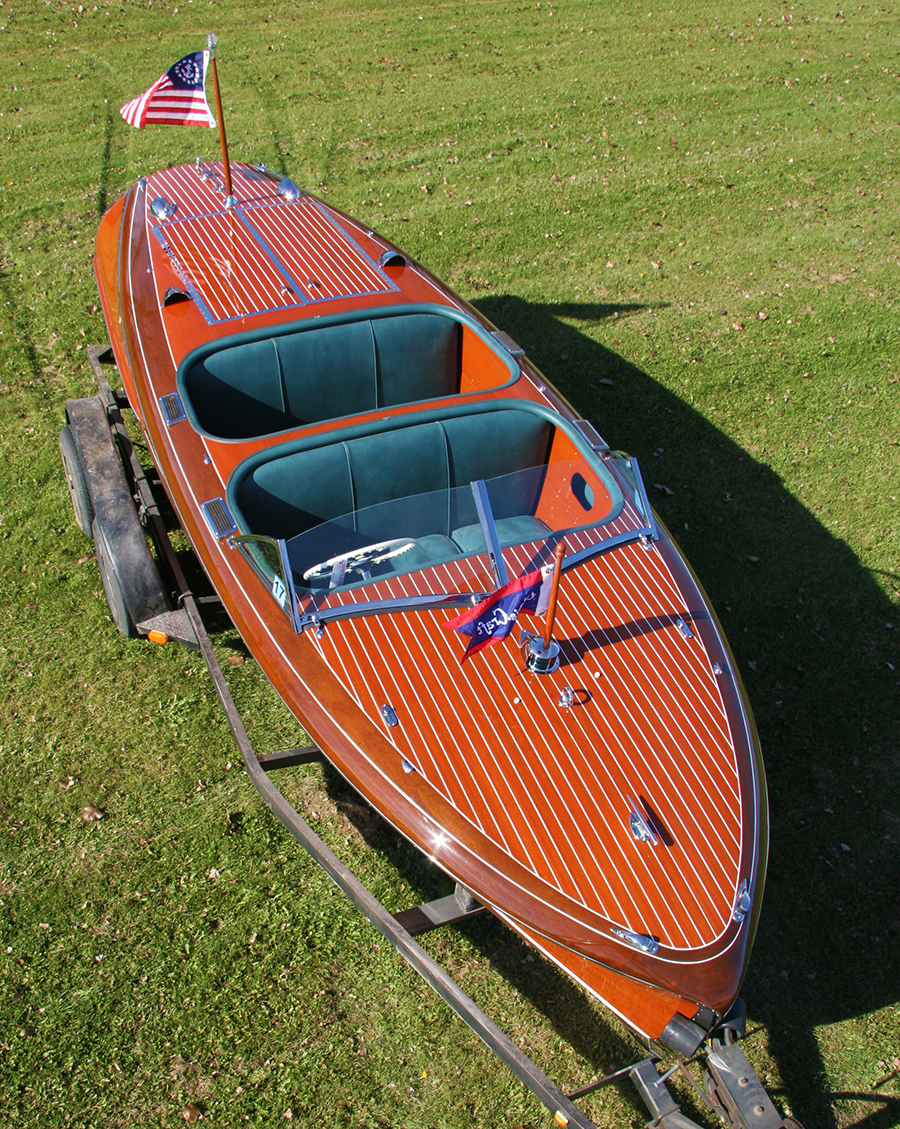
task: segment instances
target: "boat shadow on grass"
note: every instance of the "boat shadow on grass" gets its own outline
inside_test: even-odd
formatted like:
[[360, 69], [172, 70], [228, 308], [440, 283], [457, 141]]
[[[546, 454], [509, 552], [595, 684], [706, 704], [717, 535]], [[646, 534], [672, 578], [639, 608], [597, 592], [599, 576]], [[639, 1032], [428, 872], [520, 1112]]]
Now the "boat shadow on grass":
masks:
[[[900, 1000], [895, 959], [900, 943], [900, 906], [896, 897], [897, 845], [900, 834], [900, 711], [896, 709], [900, 631], [896, 608], [846, 544], [835, 538], [786, 488], [778, 475], [650, 376], [568, 323], [591, 324], [641, 313], [638, 307], [583, 304], [539, 305], [508, 296], [478, 300], [478, 310], [512, 335], [553, 382], [614, 446], [638, 455], [653, 504], [684, 549], [719, 616], [745, 682], [758, 725], [768, 778], [771, 826], [768, 880], [754, 952], [744, 988], [752, 1023], [763, 1022], [781, 1083], [773, 1079], [773, 1091], [809, 1129], [847, 1124], [886, 1129], [900, 1120], [900, 1099], [876, 1088], [897, 1056], [897, 1022], [882, 1013]], [[859, 1076], [858, 1093], [828, 1093], [827, 1063], [844, 1070], [850, 1054], [872, 1077]], [[866, 1050], [841, 1053], [833, 1045], [847, 1036], [829, 1026], [868, 1015]], [[888, 583], [900, 592], [900, 577], [887, 577]]]
[[[900, 999], [894, 961], [900, 939], [900, 913], [895, 889], [900, 821], [899, 711], [884, 706], [897, 700], [898, 626], [894, 606], [847, 546], [832, 535], [763, 462], [751, 456], [681, 398], [568, 322], [591, 324], [640, 313], [642, 307], [581, 304], [539, 305], [508, 296], [478, 300], [478, 310], [518, 340], [530, 357], [612, 444], [638, 456], [656, 509], [683, 547], [722, 622], [745, 682], [759, 729], [768, 778], [772, 838], [767, 885], [753, 957], [742, 994], [747, 1001], [753, 1040], [764, 1039], [774, 1070], [765, 1082], [775, 1098], [810, 1129], [852, 1125], [888, 1129], [900, 1120], [900, 1099], [890, 1093], [898, 1030], [889, 1012]], [[562, 973], [527, 962], [528, 950], [498, 923], [478, 919], [463, 926], [472, 942], [599, 1074], [623, 1064], [636, 1049], [610, 1028], [598, 1033], [592, 1008]], [[424, 900], [446, 893], [446, 879], [417, 868], [405, 846], [391, 835], [377, 835], [377, 848], [394, 859]], [[828, 1068], [856, 1080], [854, 1092], [829, 1092]], [[869, 1016], [847, 1032], [837, 1024]], [[839, 1044], [848, 1039], [866, 1044], [844, 1050]], [[887, 577], [888, 584], [900, 590], [900, 578]]]

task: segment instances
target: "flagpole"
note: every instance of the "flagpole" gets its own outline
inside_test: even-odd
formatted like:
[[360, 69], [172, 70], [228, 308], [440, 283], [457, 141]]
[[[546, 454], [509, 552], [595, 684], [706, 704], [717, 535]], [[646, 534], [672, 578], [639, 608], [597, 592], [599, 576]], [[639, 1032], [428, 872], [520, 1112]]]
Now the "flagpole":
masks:
[[232, 189], [232, 184], [223, 111], [216, 65], [215, 48], [217, 44], [217, 36], [210, 32], [207, 37], [207, 46], [210, 56], [210, 65], [212, 73], [219, 132], [221, 145], [225, 185], [226, 207], [232, 207], [236, 202]]
[[566, 549], [564, 541], [560, 541], [556, 548], [554, 569], [546, 616], [546, 622], [544, 634], [544, 647], [545, 651], [549, 649], [556, 615], [557, 600], [562, 563]]

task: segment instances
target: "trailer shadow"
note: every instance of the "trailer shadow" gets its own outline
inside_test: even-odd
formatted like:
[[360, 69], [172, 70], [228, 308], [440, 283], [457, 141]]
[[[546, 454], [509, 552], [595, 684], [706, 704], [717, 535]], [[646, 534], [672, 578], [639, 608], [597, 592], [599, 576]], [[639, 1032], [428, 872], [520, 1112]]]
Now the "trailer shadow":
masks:
[[[538, 1012], [589, 1069], [579, 1076], [565, 1080], [575, 1088], [647, 1056], [646, 1047], [618, 1023], [608, 1021], [611, 1016], [577, 987], [574, 982], [491, 914], [482, 914], [453, 926], [479, 955], [479, 965], [491, 967], [514, 993]], [[403, 879], [412, 896], [408, 904], [388, 907], [396, 912], [452, 893], [452, 884], [448, 877], [406, 840], [357, 794], [328, 761], [322, 760], [323, 783], [331, 801], [361, 836], [368, 848], [378, 853]], [[519, 1047], [544, 1069], [548, 1068], [547, 1030], [525, 1022], [517, 1038]], [[442, 964], [455, 945], [445, 937], [426, 935], [416, 938]], [[460, 987], [491, 1015], [491, 1005], [481, 997], [481, 987], [460, 977]], [[620, 1090], [639, 1114], [647, 1112], [626, 1082]], [[555, 1083], [565, 1086], [565, 1081], [554, 1077]]]

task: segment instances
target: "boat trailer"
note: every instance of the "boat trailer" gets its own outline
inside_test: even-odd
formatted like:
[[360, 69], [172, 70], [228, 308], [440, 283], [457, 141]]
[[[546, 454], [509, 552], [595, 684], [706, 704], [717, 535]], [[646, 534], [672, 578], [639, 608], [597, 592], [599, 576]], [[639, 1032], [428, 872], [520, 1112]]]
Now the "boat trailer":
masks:
[[[666, 1082], [677, 1071], [687, 1078], [698, 1098], [733, 1129], [801, 1129], [799, 1123], [777, 1111], [736, 1040], [745, 1033], [746, 1017], [741, 1000], [699, 1046], [665, 1069], [663, 1058], [648, 1045], [646, 1057], [567, 1094], [554, 1084], [415, 940], [416, 935], [465, 920], [486, 911], [463, 886], [437, 900], [392, 914], [338, 858], [282, 794], [269, 775], [280, 768], [326, 759], [314, 746], [259, 755], [254, 750], [204, 626], [200, 608], [208, 604], [222, 605], [217, 596], [196, 596], [187, 582], [160, 511], [156, 493], [161, 487], [140, 464], [121, 414], [128, 404], [125, 392], [112, 390], [103, 370], [115, 364], [110, 346], [89, 346], [88, 359], [100, 391], [95, 396], [66, 402], [67, 422], [60, 435], [61, 453], [77, 523], [94, 540], [103, 584], [115, 624], [124, 634], [160, 642], [176, 641], [201, 652], [247, 771], [266, 804], [304, 849], [411, 966], [552, 1113], [556, 1126], [597, 1129], [574, 1102], [609, 1085], [630, 1080], [650, 1114], [649, 1126], [665, 1129], [700, 1129], [680, 1108]], [[693, 1076], [691, 1065], [701, 1073], [700, 1084]]]

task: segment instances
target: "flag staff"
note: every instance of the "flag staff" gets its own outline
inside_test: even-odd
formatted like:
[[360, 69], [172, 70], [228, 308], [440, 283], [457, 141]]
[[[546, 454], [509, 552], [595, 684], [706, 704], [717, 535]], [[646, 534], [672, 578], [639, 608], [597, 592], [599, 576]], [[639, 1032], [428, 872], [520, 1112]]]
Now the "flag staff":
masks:
[[559, 584], [561, 573], [562, 562], [565, 555], [566, 547], [564, 542], [560, 541], [556, 546], [554, 569], [551, 583], [551, 587], [546, 615], [546, 621], [544, 633], [544, 647], [545, 651], [550, 647], [552, 632], [555, 621]]
[[218, 124], [222, 152], [223, 168], [225, 183], [225, 201], [226, 207], [232, 207], [236, 202], [232, 189], [232, 184], [223, 111], [216, 65], [215, 48], [217, 44], [217, 36], [210, 32], [207, 36], [207, 45], [210, 57], [210, 65], [212, 73]]

